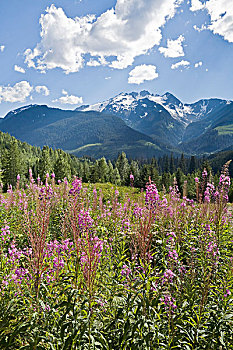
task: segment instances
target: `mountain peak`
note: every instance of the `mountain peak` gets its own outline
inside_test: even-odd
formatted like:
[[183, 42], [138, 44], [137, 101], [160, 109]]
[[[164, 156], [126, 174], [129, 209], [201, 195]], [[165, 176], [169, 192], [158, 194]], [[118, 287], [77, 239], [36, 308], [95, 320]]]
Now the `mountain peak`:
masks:
[[166, 100], [167, 103], [171, 104], [178, 105], [182, 104], [180, 100], [171, 93], [170, 92], [166, 92], [166, 93], [162, 95], [163, 99]]
[[142, 90], [139, 94], [141, 97], [146, 97], [144, 96], [153, 95], [151, 93], [146, 90]]

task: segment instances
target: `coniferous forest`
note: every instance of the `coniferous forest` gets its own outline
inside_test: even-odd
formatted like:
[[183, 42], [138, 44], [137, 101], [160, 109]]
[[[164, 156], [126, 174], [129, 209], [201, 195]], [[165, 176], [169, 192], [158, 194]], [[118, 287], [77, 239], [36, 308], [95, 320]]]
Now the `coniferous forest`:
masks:
[[[149, 180], [155, 183], [159, 191], [167, 190], [176, 182], [180, 192], [191, 199], [195, 198], [195, 177], [200, 176], [204, 168], [207, 169], [208, 173], [211, 177], [211, 181], [216, 185], [223, 165], [233, 157], [233, 151], [222, 152], [209, 158], [199, 158], [194, 156], [186, 157], [182, 154], [178, 157], [174, 157], [173, 154], [163, 156], [157, 159], [143, 159], [136, 160], [127, 158], [124, 152], [120, 153], [114, 161], [108, 160], [103, 157], [97, 160], [89, 157], [78, 158], [60, 149], [53, 149], [46, 146], [42, 148], [32, 146], [24, 142], [19, 141], [8, 134], [0, 132], [0, 153], [1, 151], [0, 163], [2, 188], [4, 192], [8, 189], [9, 185], [15, 187], [17, 180], [17, 175], [20, 174], [21, 178], [21, 185], [27, 184], [29, 176], [29, 169], [31, 169], [34, 178], [39, 178], [43, 182], [46, 178], [46, 174], [50, 174], [54, 173], [57, 181], [65, 178], [69, 181], [75, 176], [82, 179], [83, 182], [96, 183], [104, 183], [108, 182], [117, 185], [127, 186], [130, 185], [130, 173], [134, 178], [133, 185], [137, 188], [144, 188]], [[229, 172], [233, 177], [233, 164], [230, 164]], [[230, 189], [230, 200], [233, 200], [233, 190]]]

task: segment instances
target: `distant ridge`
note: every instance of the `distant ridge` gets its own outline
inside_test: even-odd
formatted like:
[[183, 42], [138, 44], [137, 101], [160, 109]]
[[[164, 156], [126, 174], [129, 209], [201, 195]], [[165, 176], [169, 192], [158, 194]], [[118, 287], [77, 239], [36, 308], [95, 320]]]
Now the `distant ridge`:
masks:
[[30, 105], [22, 107], [8, 113], [0, 122], [0, 130], [8, 133], [35, 146], [47, 145], [54, 148], [60, 148], [78, 156], [88, 155], [97, 158], [103, 156], [110, 158], [116, 157], [119, 152], [125, 151], [129, 158], [148, 158], [170, 153], [178, 154], [183, 152], [188, 155], [193, 154], [198, 155], [209, 154], [233, 148], [233, 101], [214, 98], [210, 99], [202, 99], [194, 103], [188, 104], [183, 103], [175, 96], [168, 92], [162, 95], [152, 94], [145, 90], [140, 92], [122, 93], [106, 101], [90, 105], [83, 105], [74, 110], [64, 110], [43, 105]]

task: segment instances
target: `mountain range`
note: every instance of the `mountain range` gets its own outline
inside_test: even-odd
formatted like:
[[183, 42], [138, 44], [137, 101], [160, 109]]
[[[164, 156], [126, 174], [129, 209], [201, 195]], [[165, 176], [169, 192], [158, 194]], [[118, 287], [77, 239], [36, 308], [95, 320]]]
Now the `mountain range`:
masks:
[[91, 105], [83, 105], [74, 110], [63, 110], [42, 105], [31, 105], [20, 108], [8, 113], [0, 122], [0, 130], [8, 133], [21, 140], [40, 147], [47, 145], [54, 148], [59, 148], [79, 156], [87, 155], [97, 158], [103, 156], [110, 159], [115, 158], [119, 152], [125, 151], [129, 158], [149, 158], [153, 156], [157, 157], [164, 154], [172, 152], [176, 154], [183, 153], [189, 155], [193, 154], [197, 155], [210, 154], [227, 149], [233, 149], [233, 101], [221, 99], [203, 99], [191, 104], [183, 103], [172, 94], [168, 92], [161, 96], [152, 94], [145, 90], [140, 92], [122, 93], [106, 101]]

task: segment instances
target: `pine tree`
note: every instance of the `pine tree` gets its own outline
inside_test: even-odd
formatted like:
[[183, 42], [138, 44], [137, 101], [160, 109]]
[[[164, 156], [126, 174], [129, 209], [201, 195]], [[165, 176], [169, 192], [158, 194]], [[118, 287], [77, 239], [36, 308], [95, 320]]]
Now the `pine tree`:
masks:
[[38, 174], [42, 180], [45, 180], [46, 174], [48, 173], [50, 174], [53, 170], [53, 166], [52, 161], [50, 157], [50, 153], [49, 148], [48, 146], [44, 146], [42, 150], [42, 152], [41, 157], [39, 161], [38, 168], [39, 173]]
[[98, 164], [99, 162], [99, 173], [101, 182], [103, 183], [108, 181], [108, 169], [109, 171], [108, 167], [105, 157], [103, 157], [99, 160]]
[[135, 161], [131, 161], [130, 168], [130, 173], [132, 173], [134, 177], [134, 186], [138, 186], [140, 177], [140, 170], [137, 162]]
[[83, 182], [88, 182], [90, 179], [90, 168], [89, 163], [86, 159], [83, 164], [83, 176], [82, 178]]
[[94, 164], [90, 168], [90, 181], [93, 183], [99, 182], [100, 180], [99, 164], [99, 162], [97, 159]]
[[17, 175], [22, 173], [22, 164], [21, 160], [22, 158], [22, 154], [20, 150], [19, 151], [18, 142], [14, 139], [13, 139], [10, 144], [10, 145], [9, 149], [4, 152], [2, 159], [2, 165], [3, 171], [2, 175], [3, 179], [4, 189], [7, 189], [8, 185], [12, 185], [13, 187], [16, 185], [17, 179]]
[[112, 164], [110, 160], [108, 162], [108, 181], [111, 183], [113, 183], [113, 177], [114, 169]]
[[164, 167], [163, 171], [167, 173], [171, 170], [170, 169], [169, 159], [167, 155], [164, 157]]
[[196, 160], [195, 156], [191, 156], [190, 161], [189, 169], [189, 173], [193, 173], [196, 169]]
[[171, 152], [170, 161], [170, 171], [172, 175], [175, 171], [175, 167], [173, 155]]
[[186, 174], [186, 161], [183, 153], [182, 153], [179, 164], [179, 167], [184, 174]]
[[182, 172], [181, 168], [178, 168], [176, 172], [176, 179], [178, 188], [180, 193], [182, 194], [183, 190], [184, 176], [183, 172]]
[[121, 185], [121, 178], [119, 173], [118, 168], [115, 168], [113, 172], [113, 184], [117, 185]]
[[55, 163], [54, 168], [55, 175], [57, 180], [61, 180], [65, 178], [66, 177], [69, 181], [71, 178], [71, 168], [69, 163], [68, 158], [64, 152], [60, 152], [59, 154], [58, 152], [58, 158]]
[[116, 162], [116, 166], [119, 172], [121, 180], [121, 183], [125, 185], [128, 183], [129, 183], [130, 167], [129, 166], [128, 160], [125, 153], [123, 151], [118, 157]]
[[162, 184], [165, 188], [167, 192], [168, 191], [170, 186], [171, 186], [171, 174], [166, 172], [163, 172], [161, 182], [161, 186]]

